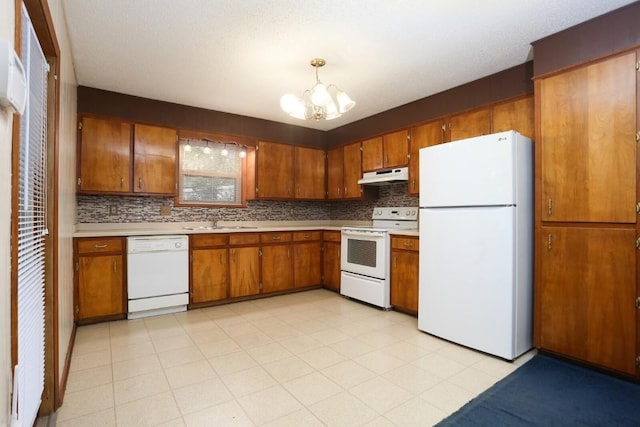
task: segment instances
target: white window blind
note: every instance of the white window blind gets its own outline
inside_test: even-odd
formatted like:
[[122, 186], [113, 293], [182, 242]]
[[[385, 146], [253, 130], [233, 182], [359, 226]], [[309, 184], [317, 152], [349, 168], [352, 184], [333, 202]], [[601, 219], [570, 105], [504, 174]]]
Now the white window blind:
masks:
[[14, 371], [14, 389], [12, 413], [12, 426], [32, 426], [36, 418], [44, 386], [44, 296], [46, 216], [46, 156], [47, 76], [49, 68], [24, 5], [22, 5], [22, 58], [27, 76], [28, 94], [26, 109], [20, 121], [19, 166], [18, 246], [17, 299], [18, 362]]

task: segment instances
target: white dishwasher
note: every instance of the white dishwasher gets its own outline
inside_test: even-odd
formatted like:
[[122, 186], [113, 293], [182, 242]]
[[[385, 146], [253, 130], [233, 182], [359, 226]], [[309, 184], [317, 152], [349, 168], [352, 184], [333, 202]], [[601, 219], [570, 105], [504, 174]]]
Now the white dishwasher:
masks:
[[185, 311], [189, 300], [189, 290], [188, 235], [165, 235], [163, 236], [143, 236], [127, 238], [127, 276], [128, 310], [127, 318], [132, 319], [163, 314]]

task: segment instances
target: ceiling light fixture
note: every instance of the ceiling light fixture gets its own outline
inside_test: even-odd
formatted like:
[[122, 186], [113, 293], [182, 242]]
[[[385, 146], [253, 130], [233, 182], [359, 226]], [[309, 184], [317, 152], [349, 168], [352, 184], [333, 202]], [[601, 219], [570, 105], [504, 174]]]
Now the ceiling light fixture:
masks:
[[211, 150], [209, 147], [209, 141], [206, 141], [206, 146], [203, 150], [203, 153], [206, 154], [210, 154]]
[[226, 144], [224, 144], [224, 146], [220, 153], [221, 156], [226, 156], [228, 155], [228, 151], [226, 147]]
[[318, 68], [325, 65], [326, 61], [321, 58], [313, 58], [309, 64], [315, 68], [316, 83], [310, 90], [306, 90], [300, 98], [292, 94], [286, 94], [282, 96], [280, 102], [281, 108], [291, 116], [295, 118], [307, 120], [312, 119], [317, 121], [322, 120], [331, 120], [337, 118], [354, 107], [355, 103], [347, 94], [332, 84], [326, 86], [319, 80], [318, 73]]

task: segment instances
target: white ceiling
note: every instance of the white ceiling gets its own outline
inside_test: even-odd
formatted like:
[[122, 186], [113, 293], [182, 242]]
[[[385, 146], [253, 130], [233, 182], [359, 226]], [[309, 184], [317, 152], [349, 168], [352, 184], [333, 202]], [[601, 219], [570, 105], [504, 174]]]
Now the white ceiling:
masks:
[[[63, 0], [76, 76], [80, 85], [149, 98], [325, 130], [329, 130], [520, 64], [532, 58], [531, 42], [633, 2], [627, 0], [267, 0]], [[333, 83], [348, 93], [358, 103], [353, 110], [332, 121], [302, 121], [290, 117], [279, 108], [280, 96], [290, 92], [299, 96], [315, 83], [314, 70], [308, 63], [314, 56], [326, 59], [328, 64], [319, 70], [320, 80], [327, 84]]]

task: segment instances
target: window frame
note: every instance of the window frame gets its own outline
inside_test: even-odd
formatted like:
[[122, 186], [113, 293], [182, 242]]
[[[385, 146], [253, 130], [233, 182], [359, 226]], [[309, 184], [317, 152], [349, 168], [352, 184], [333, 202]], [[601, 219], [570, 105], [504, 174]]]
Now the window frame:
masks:
[[[177, 184], [174, 202], [174, 207], [197, 207], [220, 208], [247, 208], [247, 200], [252, 198], [251, 184], [254, 180], [255, 171], [251, 171], [253, 164], [253, 160], [255, 156], [255, 140], [247, 138], [221, 134], [216, 134], [197, 132], [179, 131], [178, 136], [178, 141], [176, 149], [177, 153], [176, 159], [177, 163], [176, 172], [176, 180]], [[227, 144], [227, 148], [236, 147], [243, 147], [246, 152], [246, 157], [241, 159], [241, 173], [242, 182], [239, 189], [240, 193], [240, 203], [216, 203], [192, 202], [181, 200], [182, 187], [183, 183], [182, 150], [182, 145], [184, 141], [196, 141], [206, 144], [207, 140], [210, 144]]]

